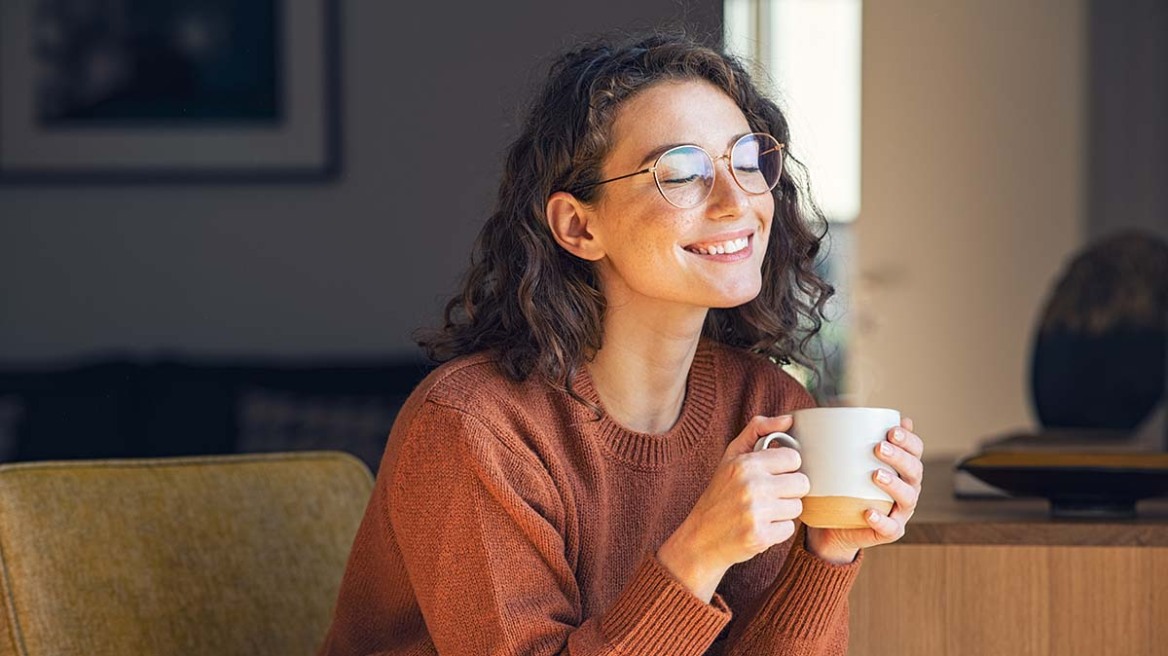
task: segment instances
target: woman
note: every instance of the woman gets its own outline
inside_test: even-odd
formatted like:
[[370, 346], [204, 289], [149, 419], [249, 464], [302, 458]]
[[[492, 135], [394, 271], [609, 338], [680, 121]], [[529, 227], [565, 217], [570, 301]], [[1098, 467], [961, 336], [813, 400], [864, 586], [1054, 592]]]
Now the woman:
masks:
[[890, 516], [870, 515], [868, 529], [806, 530], [795, 523], [809, 485], [793, 449], [751, 450], [759, 436], [791, 427], [790, 411], [815, 404], [809, 394], [774, 362], [803, 358], [800, 319], [815, 333], [831, 288], [812, 270], [820, 239], [804, 225], [798, 189], [783, 165], [788, 125], [775, 105], [761, 96], [737, 62], [682, 38], [655, 36], [627, 45], [594, 44], [561, 57], [508, 156], [497, 208], [479, 238], [463, 291], [448, 305], [445, 327], [421, 341], [435, 359], [451, 360], [428, 377], [405, 404], [391, 433], [371, 503], [356, 538], [323, 654], [843, 654], [847, 638], [847, 594], [859, 568], [859, 549], [896, 540], [917, 503], [922, 445], [909, 420], [891, 435], [878, 483], [897, 501]]

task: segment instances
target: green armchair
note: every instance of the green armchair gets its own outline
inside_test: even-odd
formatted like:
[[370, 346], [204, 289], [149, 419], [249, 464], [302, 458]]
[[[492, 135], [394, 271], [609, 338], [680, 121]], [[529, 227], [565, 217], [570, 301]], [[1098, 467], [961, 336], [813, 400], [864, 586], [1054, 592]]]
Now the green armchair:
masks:
[[213, 655], [314, 654], [327, 629], [348, 553], [373, 487], [369, 470], [358, 459], [337, 451], [154, 459], [25, 463], [0, 466], [0, 580], [3, 607], [0, 622], [0, 656]]

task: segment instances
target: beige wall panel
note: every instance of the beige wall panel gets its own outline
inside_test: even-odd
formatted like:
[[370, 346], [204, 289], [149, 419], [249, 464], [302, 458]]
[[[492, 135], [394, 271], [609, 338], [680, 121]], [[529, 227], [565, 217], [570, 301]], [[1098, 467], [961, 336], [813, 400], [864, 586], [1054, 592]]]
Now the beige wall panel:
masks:
[[848, 384], [856, 403], [896, 407], [915, 419], [933, 454], [967, 452], [979, 438], [1033, 425], [1027, 379], [1033, 326], [1044, 299], [1065, 259], [1081, 244], [1083, 232], [1084, 83], [1085, 31], [1082, 1], [1048, 0], [935, 3], [918, 0], [886, 0], [864, 4], [862, 210], [855, 226], [857, 255], [850, 272], [855, 292], [850, 308], [854, 329]]

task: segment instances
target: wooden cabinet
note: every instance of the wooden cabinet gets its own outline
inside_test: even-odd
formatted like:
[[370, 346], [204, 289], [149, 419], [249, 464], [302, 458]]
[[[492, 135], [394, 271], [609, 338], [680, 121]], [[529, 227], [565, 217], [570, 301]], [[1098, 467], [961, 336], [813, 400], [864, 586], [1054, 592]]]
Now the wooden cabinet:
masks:
[[1048, 518], [1046, 502], [1035, 500], [955, 501], [951, 495], [951, 463], [929, 463], [921, 505], [901, 542], [868, 550], [851, 598], [850, 656], [1078, 655], [1168, 656], [1168, 500], [1145, 501], [1139, 507], [1139, 519], [1123, 521], [1055, 521]]

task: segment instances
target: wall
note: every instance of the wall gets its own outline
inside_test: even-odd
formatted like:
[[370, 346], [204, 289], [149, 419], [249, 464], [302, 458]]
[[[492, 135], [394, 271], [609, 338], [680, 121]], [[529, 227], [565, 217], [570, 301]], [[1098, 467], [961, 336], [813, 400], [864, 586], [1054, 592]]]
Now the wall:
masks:
[[175, 350], [206, 354], [347, 355], [414, 354], [410, 331], [437, 320], [439, 307], [458, 279], [472, 242], [492, 203], [504, 147], [514, 135], [529, 86], [540, 80], [550, 56], [584, 35], [614, 29], [683, 21], [706, 33], [721, 34], [721, 0], [597, 0], [586, 3], [552, 3], [529, 0], [500, 3], [438, 3], [342, 2], [343, 9], [345, 176], [338, 183], [321, 185], [0, 187], [0, 361], [38, 360], [98, 352]]
[[932, 455], [965, 453], [980, 439], [1034, 426], [1027, 383], [1029, 350], [1037, 314], [1061, 263], [1084, 239], [1085, 203], [1082, 187], [1085, 146], [1085, 13], [1082, 1], [1048, 0], [926, 3], [918, 0], [884, 0], [866, 4], [864, 16], [862, 210], [855, 227], [856, 248], [853, 350], [848, 379], [857, 403], [897, 407], [915, 419]]
[[[520, 104], [552, 53], [582, 33], [679, 19], [719, 34], [722, 8], [719, 0], [619, 2], [553, 3], [529, 1], [470, 4], [452, 21], [450, 6], [440, 4], [343, 3], [345, 175], [338, 184], [307, 186], [0, 187], [0, 360], [59, 358], [105, 350], [298, 355], [413, 353], [410, 331], [435, 320], [442, 300], [451, 291], [494, 193], [502, 151], [517, 126]], [[1119, 62], [1131, 21], [1088, 26], [1087, 0], [998, 0], [934, 3], [917, 0], [866, 2], [864, 21], [863, 210], [848, 241], [857, 252], [851, 267], [853, 343], [849, 385], [855, 402], [897, 406], [916, 419], [934, 454], [965, 453], [978, 439], [1033, 425], [1026, 382], [1032, 328], [1045, 295], [1067, 256], [1119, 214], [1086, 211], [1144, 191], [1094, 185], [1090, 202], [1082, 184], [1100, 131], [1125, 124], [1122, 112], [1101, 129], [1085, 98], [1105, 76], [1111, 89], [1124, 75], [1094, 68], [1093, 82], [1085, 80], [1088, 41], [1103, 39]], [[1144, 151], [1162, 159], [1168, 149], [1150, 145]], [[1117, 148], [1109, 156], [1122, 171], [1126, 163]], [[1109, 11], [1097, 1], [1092, 16]]]
[[1126, 2], [1091, 0], [1089, 4], [1089, 41], [1090, 45], [1088, 135], [1090, 156], [1087, 166], [1088, 235], [1093, 238], [1128, 229], [1148, 231], [1168, 240], [1168, 158], [1168, 3], [1161, 0], [1130, 0]]

